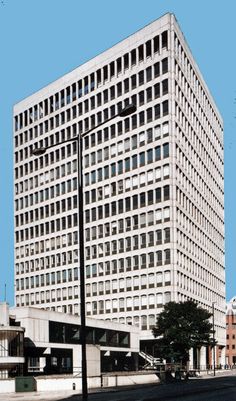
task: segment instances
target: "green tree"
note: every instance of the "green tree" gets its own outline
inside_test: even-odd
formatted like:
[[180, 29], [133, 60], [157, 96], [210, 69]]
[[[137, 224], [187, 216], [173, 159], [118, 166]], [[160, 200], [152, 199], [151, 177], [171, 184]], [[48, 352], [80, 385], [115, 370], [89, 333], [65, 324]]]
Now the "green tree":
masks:
[[157, 345], [161, 358], [177, 363], [181, 362], [185, 364], [189, 359], [189, 349], [209, 345], [213, 345], [212, 333], [213, 335], [212, 324], [208, 321], [212, 314], [197, 305], [197, 303], [189, 300], [189, 301], [177, 303], [175, 302], [170, 302], [165, 305], [163, 310], [158, 316], [155, 328], [153, 328], [153, 334], [157, 339]]

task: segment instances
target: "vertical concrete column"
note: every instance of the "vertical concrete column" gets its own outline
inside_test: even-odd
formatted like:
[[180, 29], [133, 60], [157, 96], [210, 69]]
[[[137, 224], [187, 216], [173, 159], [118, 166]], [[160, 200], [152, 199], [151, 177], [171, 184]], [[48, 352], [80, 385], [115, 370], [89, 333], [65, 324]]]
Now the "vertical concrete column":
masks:
[[137, 371], [138, 371], [139, 367], [139, 355], [138, 353], [134, 353], [133, 355], [134, 363], [134, 370]]
[[200, 356], [199, 360], [200, 370], [205, 370], [206, 368], [206, 346], [205, 348], [204, 346], [200, 348]]
[[193, 369], [193, 349], [190, 349], [189, 354], [189, 368], [190, 370]]
[[221, 351], [220, 364], [224, 367], [226, 363], [226, 350], [224, 346]]
[[45, 371], [46, 363], [46, 357], [41, 357], [40, 356], [39, 361], [40, 372], [44, 372]]
[[81, 345], [77, 345], [73, 347], [73, 373], [74, 375], [78, 375], [81, 374], [82, 370], [81, 361]]

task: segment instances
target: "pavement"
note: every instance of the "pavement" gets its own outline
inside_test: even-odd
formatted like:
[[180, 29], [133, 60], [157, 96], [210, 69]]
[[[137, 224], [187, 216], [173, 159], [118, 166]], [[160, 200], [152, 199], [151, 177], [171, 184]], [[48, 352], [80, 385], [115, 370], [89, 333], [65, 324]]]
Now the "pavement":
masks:
[[[222, 400], [232, 401], [236, 399], [236, 372], [222, 371], [215, 376], [211, 375], [203, 375], [198, 378], [194, 378], [187, 381], [176, 382], [174, 381], [168, 384], [158, 384], [140, 385], [120, 387], [94, 389], [89, 391], [88, 401], [164, 401], [191, 400], [195, 401], [212, 399], [218, 401], [217, 393], [219, 397], [222, 390], [224, 393]], [[82, 401], [82, 396], [75, 391], [63, 391], [57, 392], [53, 391], [47, 392], [36, 392], [0, 394], [0, 401]], [[228, 391], [231, 391], [230, 399], [226, 396]]]

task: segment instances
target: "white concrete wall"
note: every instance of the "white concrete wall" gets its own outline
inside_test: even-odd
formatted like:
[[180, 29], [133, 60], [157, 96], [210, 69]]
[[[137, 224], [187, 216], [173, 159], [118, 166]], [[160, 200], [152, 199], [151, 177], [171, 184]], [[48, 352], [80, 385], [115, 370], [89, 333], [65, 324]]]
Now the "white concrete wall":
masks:
[[15, 392], [15, 381], [14, 379], [11, 379], [7, 380], [0, 380], [0, 394], [5, 393], [11, 393]]
[[[121, 375], [107, 376], [103, 376], [102, 379], [103, 387], [111, 387], [127, 385], [143, 384], [159, 382], [159, 378], [155, 374], [152, 373], [148, 374]], [[40, 378], [36, 379], [37, 381], [37, 391], [50, 391], [73, 390], [73, 384], [75, 384], [75, 390], [82, 390], [82, 385], [81, 378], [70, 378], [72, 377], [66, 378], [61, 377], [57, 378]], [[101, 379], [100, 375], [95, 377], [88, 377], [88, 388], [101, 388]]]
[[[40, 377], [36, 378], [36, 388], [38, 392], [59, 391], [74, 390], [78, 391], [82, 391], [82, 381], [81, 377], [65, 377], [59, 376], [56, 378], [46, 378]], [[155, 374], [152, 373], [148, 374], [131, 374], [123, 375], [103, 376], [102, 379], [103, 387], [113, 387], [117, 386], [130, 385], [152, 383], [158, 383], [159, 381], [158, 377]], [[11, 379], [9, 380], [0, 380], [0, 393], [15, 393], [15, 379]], [[95, 377], [88, 377], [88, 388], [101, 388], [101, 376], [97, 376]]]
[[149, 374], [147, 375], [133, 375], [117, 376], [117, 385], [120, 386], [126, 385], [143, 384], [155, 382], [159, 382], [159, 379], [156, 374]]
[[75, 378], [71, 377], [69, 378], [59, 377], [57, 378], [51, 378], [53, 379], [47, 378], [48, 379], [42, 378], [38, 378], [36, 379], [37, 383], [37, 391], [56, 391], [69, 390], [73, 390], [73, 384], [75, 384], [75, 389], [78, 390], [82, 390], [82, 382], [81, 378]]

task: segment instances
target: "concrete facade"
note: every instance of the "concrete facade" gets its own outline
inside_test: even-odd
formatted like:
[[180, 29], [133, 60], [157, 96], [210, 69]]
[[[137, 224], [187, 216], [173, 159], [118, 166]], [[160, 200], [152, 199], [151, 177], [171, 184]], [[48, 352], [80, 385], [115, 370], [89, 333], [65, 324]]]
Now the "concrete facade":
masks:
[[[47, 311], [30, 307], [16, 307], [10, 309], [10, 314], [12, 321], [24, 328], [25, 332], [24, 352], [26, 361], [25, 374], [33, 374], [72, 373], [76, 376], [81, 377], [81, 347], [79, 340], [80, 318], [76, 316], [64, 314], [60, 312]], [[117, 370], [115, 365], [110, 365], [110, 358], [117, 360], [117, 368], [121, 363], [129, 365], [134, 369], [139, 367], [135, 364], [139, 351], [139, 331], [137, 328], [113, 322], [105, 322], [97, 319], [87, 318], [87, 361], [88, 377], [99, 376], [103, 370]], [[120, 370], [125, 367], [121, 365]]]
[[212, 302], [215, 302], [215, 316], [216, 338], [220, 345], [225, 346], [224, 204], [223, 147], [223, 122], [174, 16], [168, 13], [136, 33], [14, 106], [15, 178], [15, 277], [17, 306], [29, 305], [76, 315], [79, 311], [78, 241], [76, 150], [73, 144], [59, 146], [38, 159], [30, 154], [36, 146], [49, 146], [89, 129], [110, 117], [131, 101], [137, 105], [137, 113], [123, 120], [116, 118], [84, 139], [84, 177], [86, 284], [86, 298], [87, 316], [134, 325], [141, 329], [141, 340], [153, 339], [151, 330], [165, 302], [193, 299], [201, 306], [211, 311]]

